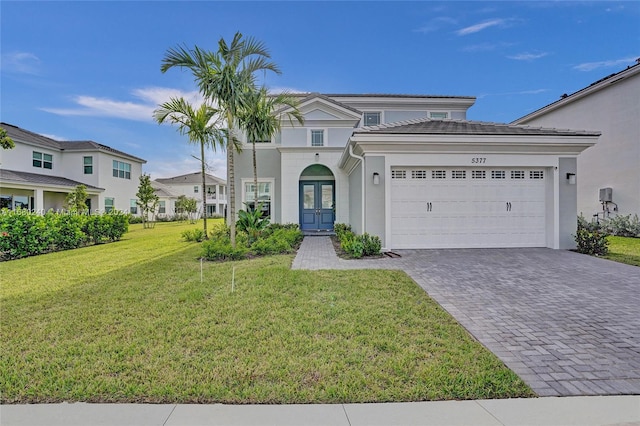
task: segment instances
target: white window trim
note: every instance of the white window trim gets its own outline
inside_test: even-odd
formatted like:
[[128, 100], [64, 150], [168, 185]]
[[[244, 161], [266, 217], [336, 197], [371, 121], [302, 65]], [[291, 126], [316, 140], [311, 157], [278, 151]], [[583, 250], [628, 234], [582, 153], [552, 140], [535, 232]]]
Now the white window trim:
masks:
[[[451, 111], [445, 110], [428, 110], [427, 112], [427, 116], [430, 120], [431, 118], [431, 114], [434, 113], [446, 113], [447, 115], [447, 117], [443, 119], [447, 120], [450, 120], [451, 118]], [[441, 119], [443, 118], [434, 118], [437, 119]]]
[[379, 122], [378, 126], [384, 124], [384, 111], [380, 110], [365, 110], [367, 111], [363, 111], [362, 118], [362, 127], [366, 127], [367, 125], [365, 122], [365, 114], [370, 113], [375, 113], [379, 114]]
[[[308, 128], [307, 131], [307, 145], [308, 147], [317, 148], [321, 148], [329, 146], [328, 143], [328, 128]], [[320, 147], [316, 146], [312, 146], [312, 131], [323, 131], [323, 145]]]
[[[275, 216], [276, 208], [276, 201], [275, 203], [276, 193], [275, 178], [264, 178], [258, 177], [258, 183], [271, 183], [271, 219], [272, 223]], [[242, 189], [241, 193], [242, 209], [245, 209], [246, 195], [246, 183], [254, 184], [254, 178], [242, 178], [241, 181]]]
[[380, 115], [380, 125], [384, 124], [386, 123], [385, 118], [385, 110], [375, 109], [368, 110], [364, 109], [366, 110], [361, 110], [363, 114], [362, 115], [361, 120], [360, 127], [364, 127], [366, 126], [364, 122], [364, 113], [379, 113]]

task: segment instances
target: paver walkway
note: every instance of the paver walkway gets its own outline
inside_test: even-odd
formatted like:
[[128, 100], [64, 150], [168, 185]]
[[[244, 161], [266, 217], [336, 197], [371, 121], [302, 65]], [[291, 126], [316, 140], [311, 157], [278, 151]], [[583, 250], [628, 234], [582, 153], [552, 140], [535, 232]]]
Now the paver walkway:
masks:
[[348, 269], [379, 268], [402, 269], [451, 314], [473, 335], [532, 387], [541, 396], [640, 394], [640, 268], [566, 251], [546, 249], [483, 249], [399, 250], [403, 258], [357, 261], [338, 259], [328, 237], [306, 237], [293, 264], [297, 269]]

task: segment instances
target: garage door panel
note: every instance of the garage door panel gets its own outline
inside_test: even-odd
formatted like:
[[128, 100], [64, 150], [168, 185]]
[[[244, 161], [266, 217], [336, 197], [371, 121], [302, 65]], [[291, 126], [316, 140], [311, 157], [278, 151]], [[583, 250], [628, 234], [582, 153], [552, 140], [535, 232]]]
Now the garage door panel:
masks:
[[[490, 168], [481, 173], [469, 168], [420, 168], [418, 173], [412, 173], [412, 168], [407, 168], [406, 179], [391, 179], [391, 228], [393, 248], [502, 247], [525, 247], [546, 246], [546, 224], [545, 187], [542, 173], [537, 168], [535, 174], [538, 179], [529, 179], [529, 169], [520, 169], [515, 171], [505, 168], [493, 173]], [[420, 175], [421, 179], [412, 179], [411, 175]], [[437, 175], [439, 179], [431, 178]]]

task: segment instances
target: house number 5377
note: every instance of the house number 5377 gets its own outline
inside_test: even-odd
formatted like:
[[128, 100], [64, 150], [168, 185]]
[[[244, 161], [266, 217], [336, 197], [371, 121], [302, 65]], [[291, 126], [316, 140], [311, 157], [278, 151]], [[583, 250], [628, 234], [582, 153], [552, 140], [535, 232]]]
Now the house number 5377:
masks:
[[471, 163], [474, 164], [479, 164], [486, 163], [486, 157], [474, 157], [471, 159]]

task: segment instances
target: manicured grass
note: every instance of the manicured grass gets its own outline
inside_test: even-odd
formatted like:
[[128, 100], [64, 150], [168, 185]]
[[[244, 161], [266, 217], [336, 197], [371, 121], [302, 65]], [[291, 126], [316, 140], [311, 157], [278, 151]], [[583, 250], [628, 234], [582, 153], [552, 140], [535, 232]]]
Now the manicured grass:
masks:
[[640, 238], [636, 238], [613, 236], [607, 237], [609, 244], [609, 254], [603, 257], [611, 260], [636, 266], [640, 266]]
[[[224, 263], [203, 263], [204, 282], [200, 282], [199, 244], [180, 242], [180, 232], [200, 225], [163, 223], [148, 231], [135, 224], [121, 242], [2, 263], [1, 293], [0, 398], [3, 403], [72, 401], [147, 402], [321, 403], [523, 397], [534, 393], [493, 355], [487, 351], [401, 271], [291, 271], [291, 255]], [[235, 292], [231, 292], [233, 267], [235, 271]]]

